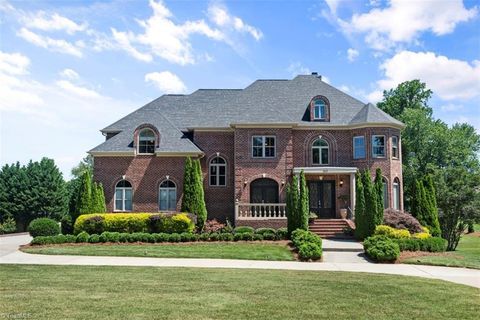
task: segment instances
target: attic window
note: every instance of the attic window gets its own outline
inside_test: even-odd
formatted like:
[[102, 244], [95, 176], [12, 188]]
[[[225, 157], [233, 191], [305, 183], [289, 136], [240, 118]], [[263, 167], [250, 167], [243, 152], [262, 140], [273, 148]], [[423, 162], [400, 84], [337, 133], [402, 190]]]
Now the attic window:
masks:
[[146, 128], [142, 130], [141, 130], [139, 134], [138, 149], [138, 153], [141, 154], [153, 154], [155, 150], [155, 133], [150, 129]]
[[311, 121], [329, 121], [329, 103], [327, 99], [325, 97], [321, 96], [317, 96], [312, 99], [310, 103], [310, 117]]

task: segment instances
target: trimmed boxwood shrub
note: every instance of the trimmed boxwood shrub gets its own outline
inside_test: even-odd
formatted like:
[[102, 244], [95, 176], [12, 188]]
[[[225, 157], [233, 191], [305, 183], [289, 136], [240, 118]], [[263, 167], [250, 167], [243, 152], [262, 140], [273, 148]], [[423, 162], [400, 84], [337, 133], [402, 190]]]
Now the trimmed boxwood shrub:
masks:
[[231, 233], [221, 233], [219, 236], [219, 240], [224, 241], [233, 241], [234, 239], [234, 235]]
[[400, 248], [396, 241], [385, 236], [382, 235], [378, 236], [374, 236], [367, 238], [364, 242], [364, 249], [367, 255], [372, 259], [379, 262], [394, 261], [399, 258], [400, 252]]
[[431, 238], [418, 239], [420, 238], [400, 239], [396, 240], [399, 246], [401, 251], [417, 251], [440, 252], [444, 252], [447, 247], [447, 240], [439, 237], [429, 237]]
[[260, 234], [254, 234], [253, 236], [253, 240], [256, 241], [260, 241], [264, 240], [264, 236]]
[[286, 228], [280, 228], [276, 230], [277, 239], [280, 240], [287, 240], [288, 238], [288, 229]]
[[292, 234], [291, 239], [292, 237], [292, 242], [296, 248], [299, 248], [302, 243], [304, 243], [308, 242], [313, 243], [322, 248], [322, 241], [320, 237], [312, 232], [300, 229], [298, 229], [292, 232]]
[[245, 232], [243, 233], [242, 234], [242, 240], [248, 241], [252, 241], [254, 237], [254, 234], [253, 233]]
[[168, 241], [173, 243], [175, 242], [179, 242], [181, 241], [181, 237], [180, 234], [176, 233], [173, 233], [169, 235]]
[[241, 233], [235, 233], [234, 236], [234, 241], [238, 241], [243, 240], [243, 234]]
[[185, 232], [180, 234], [182, 243], [183, 242], [193, 242], [198, 240], [198, 235], [196, 234]]
[[210, 241], [218, 241], [219, 239], [219, 233], [213, 232], [214, 233], [210, 233], [209, 238]]
[[322, 250], [317, 244], [310, 242], [305, 242], [300, 245], [298, 249], [298, 254], [300, 259], [304, 261], [313, 260], [317, 260], [321, 258], [322, 254]]
[[269, 233], [267, 232], [263, 234], [263, 239], [266, 240], [276, 240], [277, 238], [276, 234], [272, 233]]
[[84, 231], [90, 234], [100, 234], [105, 231], [105, 221], [104, 217], [96, 215], [86, 218], [83, 223], [83, 231]]
[[254, 228], [253, 228], [249, 226], [239, 226], [234, 229], [234, 233], [252, 233], [253, 235], [254, 231]]
[[88, 241], [90, 243], [99, 243], [100, 241], [100, 236], [97, 234], [93, 234], [89, 236]]
[[51, 236], [58, 235], [60, 232], [60, 228], [57, 222], [56, 221], [49, 218], [38, 218], [31, 221], [27, 229], [30, 234], [32, 237], [43, 236]]
[[276, 230], [272, 228], [259, 228], [255, 230], [255, 234], [259, 234], [264, 235], [266, 233], [268, 233], [276, 235]]
[[199, 235], [199, 241], [208, 241], [210, 236], [210, 234], [208, 233], [203, 233]]
[[375, 227], [374, 235], [384, 235], [390, 238], [395, 239], [400, 239], [409, 238], [411, 237], [410, 232], [406, 229], [396, 229], [392, 227], [385, 225], [379, 225]]
[[88, 233], [83, 231], [84, 232], [79, 233], [76, 237], [76, 242], [79, 243], [84, 243], [88, 242], [89, 238], [89, 234]]

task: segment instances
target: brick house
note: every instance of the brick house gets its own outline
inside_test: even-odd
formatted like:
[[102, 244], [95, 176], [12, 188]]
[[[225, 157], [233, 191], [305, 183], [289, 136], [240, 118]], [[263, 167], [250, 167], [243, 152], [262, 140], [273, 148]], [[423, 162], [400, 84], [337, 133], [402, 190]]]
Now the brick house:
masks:
[[355, 171], [368, 167], [373, 173], [377, 167], [383, 171], [385, 207], [403, 210], [403, 197], [400, 132], [404, 125], [371, 104], [366, 104], [325, 83], [317, 73], [311, 75], [300, 75], [291, 80], [258, 80], [244, 89], [200, 89], [188, 95], [163, 95], [100, 131], [107, 139], [89, 152], [94, 158], [94, 178], [104, 186], [108, 211], [156, 212], [181, 210], [184, 160], [188, 157], [201, 159], [208, 218], [234, 221], [237, 225], [270, 226], [285, 226], [285, 186], [292, 176], [304, 169], [308, 182], [311, 210], [321, 218], [339, 218], [346, 210], [350, 217], [354, 209], [355, 189]]

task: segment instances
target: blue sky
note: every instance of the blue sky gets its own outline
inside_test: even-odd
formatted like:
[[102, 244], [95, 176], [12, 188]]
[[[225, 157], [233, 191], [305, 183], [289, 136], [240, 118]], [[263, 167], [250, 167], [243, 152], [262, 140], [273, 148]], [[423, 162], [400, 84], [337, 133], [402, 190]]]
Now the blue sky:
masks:
[[100, 129], [164, 93], [190, 93], [199, 88], [242, 88], [257, 79], [288, 78], [316, 71], [329, 83], [365, 102], [377, 102], [382, 96], [382, 90], [392, 88], [402, 81], [421, 78], [435, 93], [431, 103], [435, 116], [450, 124], [457, 122], [469, 122], [480, 132], [480, 2], [471, 0], [365, 1], [346, 0], [300, 1], [0, 1], [0, 164], [22, 162], [47, 156], [54, 159], [67, 178], [71, 168], [85, 156], [87, 151], [103, 141]]

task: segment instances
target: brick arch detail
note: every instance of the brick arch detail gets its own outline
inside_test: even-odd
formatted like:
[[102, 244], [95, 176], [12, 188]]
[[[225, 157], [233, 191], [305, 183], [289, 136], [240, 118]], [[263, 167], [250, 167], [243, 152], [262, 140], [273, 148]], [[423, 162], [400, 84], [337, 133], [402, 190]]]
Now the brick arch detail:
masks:
[[[306, 166], [336, 166], [338, 162], [337, 147], [337, 143], [336, 139], [332, 133], [325, 131], [314, 131], [316, 132], [309, 133], [304, 141], [304, 162]], [[314, 165], [312, 159], [312, 148], [313, 142], [319, 138], [320, 135], [329, 145], [329, 164], [325, 165]]]
[[[330, 103], [327, 97], [326, 97], [322, 95], [317, 95], [312, 98], [309, 104], [309, 107], [310, 121], [321, 122], [330, 122]], [[314, 119], [314, 105], [316, 100], [320, 100], [320, 99], [324, 101], [326, 109], [326, 114], [325, 119]]]
[[136, 128], [134, 132], [133, 143], [133, 147], [136, 149], [138, 145], [139, 133], [144, 129], [149, 129], [153, 131], [155, 135], [155, 148], [158, 148], [160, 144], [161, 137], [159, 132], [157, 128], [152, 124], [148, 123], [145, 123], [140, 125]]

